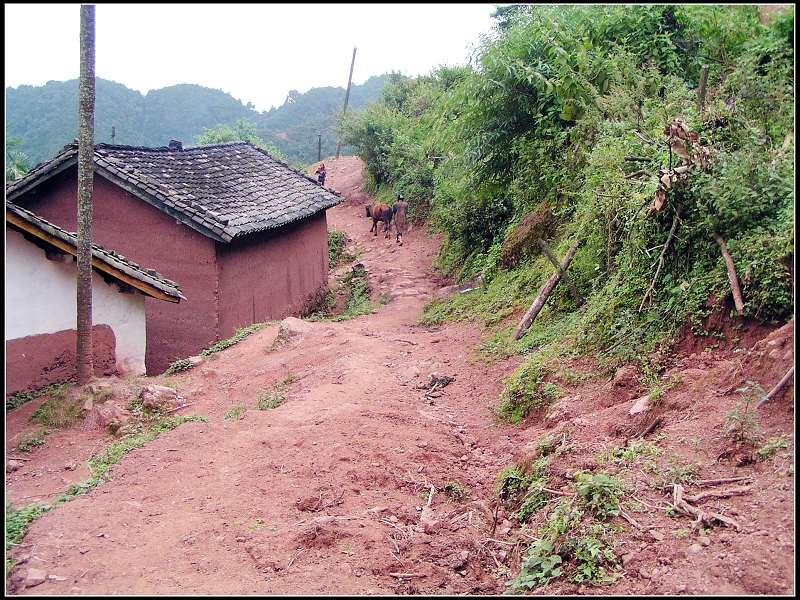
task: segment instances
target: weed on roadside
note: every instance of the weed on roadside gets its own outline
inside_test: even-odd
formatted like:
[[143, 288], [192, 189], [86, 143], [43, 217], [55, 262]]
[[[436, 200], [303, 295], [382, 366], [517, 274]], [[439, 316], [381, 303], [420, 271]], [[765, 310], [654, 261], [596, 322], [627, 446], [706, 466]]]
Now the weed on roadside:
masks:
[[236, 344], [248, 336], [270, 324], [269, 322], [263, 322], [261, 323], [255, 323], [248, 326], [237, 329], [234, 335], [229, 338], [219, 341], [204, 349], [200, 354], [204, 356], [208, 356], [221, 351], [231, 346]]
[[781, 436], [769, 440], [760, 448], [756, 452], [756, 454], [760, 460], [766, 460], [773, 456], [778, 450], [788, 448], [788, 440], [786, 436]]
[[287, 387], [300, 378], [291, 372], [269, 389], [263, 390], [258, 394], [256, 406], [257, 410], [267, 410], [276, 408], [282, 404], [285, 400], [286, 392]]
[[459, 481], [455, 480], [446, 483], [443, 488], [444, 493], [455, 500], [461, 501], [469, 497], [469, 490], [462, 484]]
[[68, 387], [65, 383], [61, 385], [53, 387], [48, 395], [49, 396], [32, 414], [30, 418], [31, 421], [50, 428], [63, 428], [71, 426], [83, 417], [82, 399], [68, 397]]
[[40, 428], [35, 431], [26, 433], [21, 436], [15, 448], [16, 451], [26, 453], [31, 451], [35, 447], [43, 445], [45, 436], [49, 431], [45, 428]]
[[247, 408], [243, 405], [234, 405], [227, 411], [224, 416], [224, 420], [239, 420], [243, 417], [247, 410]]
[[28, 392], [17, 392], [7, 397], [6, 402], [6, 411], [12, 410], [30, 401], [38, 398], [44, 395], [49, 395], [56, 392], [63, 386], [67, 386], [68, 382], [62, 382], [58, 383], [54, 383]]
[[194, 365], [190, 359], [186, 358], [184, 359], [180, 359], [170, 364], [168, 368], [164, 371], [163, 375], [171, 375], [191, 369]]

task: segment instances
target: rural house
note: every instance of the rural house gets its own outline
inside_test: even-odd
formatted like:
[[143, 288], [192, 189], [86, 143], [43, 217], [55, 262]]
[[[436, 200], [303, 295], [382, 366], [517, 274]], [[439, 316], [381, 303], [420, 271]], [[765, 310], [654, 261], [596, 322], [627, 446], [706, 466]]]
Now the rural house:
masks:
[[[11, 203], [6, 203], [6, 394], [30, 390], [73, 378], [75, 374], [76, 322], [76, 236]], [[149, 269], [145, 269], [112, 251], [92, 245], [92, 293], [94, 366], [96, 375], [121, 374], [141, 374], [145, 372], [146, 327], [145, 298], [171, 305], [184, 299], [177, 285]]]
[[[177, 305], [146, 299], [147, 333], [147, 373], [161, 373], [171, 362], [194, 354], [215, 341], [230, 336], [241, 326], [283, 317], [303, 309], [327, 283], [327, 235], [326, 210], [339, 202], [339, 197], [310, 178], [249, 143], [241, 142], [183, 148], [181, 142], [171, 141], [169, 147], [152, 148], [99, 144], [94, 148], [93, 241], [115, 249], [139, 263], [152, 266], [167, 277], [180, 281], [186, 300]], [[6, 198], [67, 229], [76, 229], [77, 143], [72, 143], [52, 159], [37, 166], [25, 176], [8, 184]]]

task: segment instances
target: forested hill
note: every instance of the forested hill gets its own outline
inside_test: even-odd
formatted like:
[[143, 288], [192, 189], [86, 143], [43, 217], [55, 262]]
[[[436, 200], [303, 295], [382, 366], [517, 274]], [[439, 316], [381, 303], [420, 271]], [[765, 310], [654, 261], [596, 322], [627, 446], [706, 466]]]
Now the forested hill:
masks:
[[[284, 104], [269, 111], [259, 112], [224, 92], [192, 84], [182, 84], [151, 91], [144, 95], [121, 84], [98, 78], [96, 82], [96, 105], [95, 138], [98, 143], [111, 141], [112, 125], [116, 128], [115, 142], [121, 144], [156, 146], [166, 145], [170, 139], [178, 139], [189, 145], [204, 129], [223, 124], [231, 124], [241, 118], [255, 123], [259, 137], [276, 146], [292, 161], [303, 163], [314, 162], [317, 158], [318, 133], [322, 133], [322, 156], [334, 154], [336, 147], [335, 122], [344, 100], [345, 89], [336, 87], [313, 88], [304, 94], [291, 90]], [[16, 88], [6, 88], [6, 139], [21, 138], [20, 149], [30, 157], [31, 165], [50, 158], [77, 135], [77, 79], [63, 82], [51, 81], [43, 86], [22, 85]], [[379, 98], [386, 76], [372, 76], [363, 85], [353, 85], [347, 110], [356, 109]]]

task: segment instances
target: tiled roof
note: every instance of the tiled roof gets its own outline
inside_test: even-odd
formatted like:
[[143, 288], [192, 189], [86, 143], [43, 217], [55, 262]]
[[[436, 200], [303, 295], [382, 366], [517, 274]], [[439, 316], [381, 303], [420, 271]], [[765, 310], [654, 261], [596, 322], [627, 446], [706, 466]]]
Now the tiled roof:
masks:
[[[224, 242], [260, 231], [278, 228], [332, 207], [341, 202], [338, 194], [321, 186], [313, 179], [271, 156], [248, 142], [229, 143], [185, 148], [152, 148], [99, 144], [95, 146], [95, 165], [100, 174], [205, 235]], [[7, 184], [7, 198], [13, 201], [45, 179], [77, 162], [77, 144], [70, 144], [58, 155], [48, 162], [38, 165], [22, 178]]]
[[[181, 292], [177, 283], [166, 278], [154, 270], [145, 268], [125, 257], [111, 250], [106, 249], [96, 244], [92, 244], [92, 256], [113, 268], [124, 273], [130, 277], [145, 283], [176, 299], [186, 299]], [[68, 232], [31, 212], [10, 202], [6, 202], [6, 209], [36, 228], [67, 243], [71, 246], [77, 248], [77, 239], [76, 234]]]

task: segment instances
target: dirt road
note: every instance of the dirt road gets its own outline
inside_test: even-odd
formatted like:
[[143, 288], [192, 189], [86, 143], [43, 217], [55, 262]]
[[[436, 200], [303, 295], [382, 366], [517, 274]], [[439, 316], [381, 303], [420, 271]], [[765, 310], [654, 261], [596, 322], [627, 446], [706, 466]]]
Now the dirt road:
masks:
[[[428, 327], [417, 324], [423, 306], [443, 284], [430, 268], [440, 241], [417, 226], [405, 236], [405, 246], [368, 233], [371, 223], [364, 215], [361, 164], [355, 157], [328, 160], [328, 186], [343, 192], [344, 203], [328, 212], [329, 227], [347, 232], [369, 274], [375, 312], [346, 322], [300, 322], [290, 338], [276, 341], [278, 325], [269, 326], [171, 380], [192, 405], [180, 412], [208, 415], [208, 423], [188, 423], [129, 453], [113, 468], [111, 480], [35, 520], [22, 545], [14, 549], [20, 576], [35, 567], [51, 577], [18, 593], [57, 594], [281, 594], [500, 593], [520, 559], [505, 552], [529, 539], [494, 506], [496, 474], [522, 457], [546, 433], [567, 434], [573, 449], [551, 467], [551, 486], [572, 489], [575, 471], [602, 469], [626, 478], [646, 504], [627, 505], [637, 526], [620, 520], [615, 550], [623, 576], [605, 587], [556, 581], [538, 590], [543, 593], [686, 594], [785, 594], [794, 591], [793, 387], [759, 414], [759, 434], [788, 446], [766, 461], [726, 455], [726, 421], [737, 409], [735, 389], [748, 377], [772, 386], [792, 363], [793, 321], [781, 328], [733, 332], [742, 341], [708, 349], [708, 340], [692, 340], [665, 375], [659, 434], [660, 473], [597, 462], [602, 453], [622, 444], [634, 420], [629, 413], [633, 401], [649, 392], [627, 365], [611, 378], [597, 374], [589, 356], [572, 365], [573, 381], [558, 381], [565, 393], [547, 415], [516, 426], [499, 424], [491, 414], [504, 378], [519, 364], [519, 357], [486, 365], [470, 355], [484, 333], [470, 323]], [[84, 461], [114, 440], [104, 432], [77, 429], [53, 432], [17, 471], [6, 475], [7, 493], [16, 506], [48, 498], [90, 475]], [[654, 482], [681, 467], [701, 480], [744, 476], [748, 492], [703, 504], [705, 508], [734, 516], [740, 528], [702, 529], [664, 510], [666, 496]], [[290, 376], [284, 404], [269, 410], [256, 410], [258, 395]], [[33, 402], [7, 414], [7, 453], [35, 407]], [[424, 389], [432, 374], [454, 377], [452, 383], [430, 395]], [[240, 420], [224, 418], [237, 405], [248, 408]]]
[[[464, 592], [489, 592], [501, 589], [484, 567], [496, 565], [480, 545], [491, 533], [490, 497], [495, 474], [512, 458], [518, 432], [514, 427], [495, 425], [489, 414], [507, 366], [471, 364], [468, 353], [480, 339], [472, 327], [427, 328], [416, 325], [422, 307], [437, 287], [430, 265], [439, 243], [418, 227], [410, 232], [401, 248], [391, 239], [372, 236], [362, 208], [349, 202], [328, 211], [329, 227], [346, 231], [363, 252], [359, 258], [369, 271], [376, 309], [372, 314], [341, 323], [312, 323], [277, 350], [271, 351], [278, 327], [270, 326], [175, 379], [181, 394], [195, 404], [181, 412], [208, 415], [209, 423], [188, 423], [128, 455], [113, 470], [113, 480], [48, 514], [33, 524], [25, 542], [35, 545], [35, 555], [48, 572], [62, 579], [27, 590], [40, 593], [229, 594]], [[328, 186], [348, 194], [360, 187], [360, 161], [346, 157], [329, 163]], [[274, 410], [253, 409], [259, 392], [292, 373], [300, 379], [288, 387], [286, 402]], [[434, 373], [452, 376], [455, 380], [429, 400], [421, 388]], [[224, 421], [225, 412], [238, 403], [249, 408], [242, 420]], [[461, 485], [470, 497], [458, 500], [442, 491], [448, 483]], [[420, 520], [432, 486], [436, 489], [429, 508]]]

